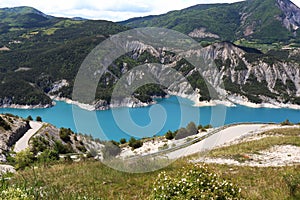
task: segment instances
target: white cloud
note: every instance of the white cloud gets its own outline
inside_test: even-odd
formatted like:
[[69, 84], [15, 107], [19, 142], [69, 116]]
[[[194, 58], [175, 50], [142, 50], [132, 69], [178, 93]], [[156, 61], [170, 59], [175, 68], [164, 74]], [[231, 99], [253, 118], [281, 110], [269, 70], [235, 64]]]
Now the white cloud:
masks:
[[[132, 0], [128, 1], [120, 0], [84, 0], [86, 1], [78, 0], [52, 0], [48, 1], [28, 0], [0, 0], [0, 7], [28, 6], [31, 6], [42, 11], [43, 12], [50, 15], [65, 17], [81, 17], [93, 19], [102, 19], [115, 21], [119, 21], [135, 17], [160, 14], [168, 12], [168, 11], [182, 9], [194, 5], [198, 4], [217, 3], [227, 3], [236, 2], [242, 0], [152, 0], [148, 1], [142, 0]], [[292, 0], [296, 4], [300, 7], [300, 0]]]

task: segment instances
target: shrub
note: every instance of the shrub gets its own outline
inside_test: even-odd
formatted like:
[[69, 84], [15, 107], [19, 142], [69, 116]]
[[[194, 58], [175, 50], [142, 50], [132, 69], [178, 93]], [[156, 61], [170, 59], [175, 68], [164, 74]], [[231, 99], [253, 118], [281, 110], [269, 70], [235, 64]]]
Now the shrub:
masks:
[[54, 146], [54, 150], [55, 150], [60, 154], [62, 154], [73, 153], [73, 152], [72, 148], [68, 145], [61, 144], [63, 143], [60, 141], [55, 141]]
[[36, 119], [36, 121], [41, 122], [42, 122], [42, 118], [39, 116], [37, 116]]
[[121, 138], [120, 141], [121, 144], [125, 144], [127, 142], [125, 138]]
[[136, 149], [142, 147], [143, 146], [143, 142], [141, 140], [137, 140], [133, 137], [131, 137], [129, 141], [129, 146], [133, 148], [131, 149]]
[[37, 157], [39, 162], [46, 163], [53, 161], [59, 160], [59, 155], [57, 151], [55, 150], [51, 150], [47, 149], [44, 151]]
[[4, 128], [4, 130], [11, 130], [11, 126], [0, 116], [0, 127]]
[[26, 119], [26, 120], [31, 121], [33, 120], [32, 116], [30, 114]]
[[284, 177], [284, 181], [285, 181], [290, 191], [290, 195], [296, 199], [299, 199], [300, 195], [300, 174], [293, 175], [291, 174], [286, 174]]
[[32, 200], [37, 199], [32, 195], [28, 194], [29, 192], [22, 188], [10, 187], [8, 187], [3, 190], [0, 191], [0, 199], [21, 200]]
[[190, 122], [187, 126], [186, 128], [190, 135], [194, 135], [198, 133], [198, 130], [194, 122]]
[[165, 200], [174, 199], [236, 199], [240, 199], [240, 189], [236, 186], [229, 182], [220, 178], [215, 174], [209, 171], [206, 166], [196, 165], [192, 165], [178, 171], [175, 175], [170, 176], [165, 172], [161, 172], [158, 177], [154, 184], [152, 195], [153, 199]]
[[174, 133], [173, 132], [169, 130], [165, 135], [166, 139], [170, 140], [174, 139]]
[[34, 161], [34, 156], [32, 152], [31, 152], [29, 148], [26, 149], [16, 154], [15, 158], [16, 168], [17, 169], [24, 169], [26, 167], [31, 165]]
[[281, 124], [281, 126], [286, 126], [293, 125], [293, 123], [292, 123], [287, 119], [279, 124]]
[[121, 145], [120, 144], [119, 142], [112, 140], [111, 139], [111, 143], [117, 146]]
[[106, 159], [117, 156], [117, 155], [121, 153], [121, 148], [117, 145], [115, 144], [111, 141], [107, 142], [106, 142], [104, 147], [103, 154], [103, 158]]
[[189, 133], [186, 128], [180, 128], [177, 132], [176, 137], [175, 135], [175, 140], [177, 140], [185, 138], [189, 136], [190, 136]]
[[204, 129], [208, 129], [213, 128], [213, 126], [209, 124], [203, 127]]
[[72, 129], [61, 128], [59, 134], [60, 138], [66, 143], [67, 143], [71, 142], [71, 138], [70, 136], [74, 133], [70, 130]]
[[36, 136], [38, 137], [33, 137], [31, 140], [32, 152], [35, 154], [39, 153], [37, 152], [42, 152], [49, 147], [50, 144], [48, 140], [40, 136]]

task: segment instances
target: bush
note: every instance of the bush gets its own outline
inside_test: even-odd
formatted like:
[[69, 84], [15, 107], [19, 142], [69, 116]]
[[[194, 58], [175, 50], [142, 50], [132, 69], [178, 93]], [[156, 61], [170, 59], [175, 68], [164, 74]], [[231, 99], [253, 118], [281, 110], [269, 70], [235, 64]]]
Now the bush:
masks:
[[143, 146], [143, 142], [141, 140], [137, 140], [133, 137], [131, 137], [129, 141], [129, 146], [133, 148], [131, 149], [136, 149], [142, 147]]
[[190, 136], [189, 133], [186, 128], [180, 128], [177, 132], [176, 137], [175, 135], [175, 140], [177, 140], [185, 138], [189, 136]]
[[33, 120], [32, 116], [30, 114], [26, 119], [26, 120], [31, 121]]
[[127, 142], [125, 138], [121, 138], [123, 139], [120, 139], [120, 143], [123, 144], [125, 144]]
[[39, 116], [37, 116], [36, 119], [36, 121], [41, 122], [42, 122], [42, 118]]
[[0, 127], [4, 128], [4, 130], [11, 130], [11, 126], [0, 116]]
[[203, 127], [204, 129], [208, 129], [213, 128], [213, 126], [209, 124]]
[[176, 175], [169, 175], [165, 172], [161, 172], [158, 176], [158, 178], [155, 182], [152, 194], [153, 199], [165, 200], [174, 199], [236, 199], [240, 199], [241, 197], [239, 188], [231, 183], [218, 177], [217, 175], [209, 171], [206, 166], [196, 165], [192, 165], [185, 168], [183, 168], [176, 173]]
[[287, 119], [279, 124], [281, 124], [281, 126], [286, 126], [293, 125], [293, 123], [292, 123]]
[[174, 133], [173, 132], [169, 130], [165, 135], [166, 139], [170, 140], [174, 139]]
[[198, 127], [198, 130], [200, 130], [204, 127], [202, 125], [198, 125], [197, 129]]
[[63, 143], [60, 141], [55, 141], [54, 146], [54, 150], [58, 152], [60, 154], [62, 154], [73, 153], [73, 152], [72, 148], [68, 145], [61, 144]]
[[19, 200], [32, 200], [37, 199], [34, 196], [29, 194], [29, 192], [22, 188], [10, 187], [8, 187], [0, 191], [0, 199]]
[[198, 130], [194, 122], [190, 122], [187, 126], [186, 128], [190, 135], [194, 135], [198, 133]]
[[111, 140], [110, 142], [106, 142], [105, 145], [103, 152], [103, 158], [106, 159], [117, 156], [117, 155], [121, 153], [121, 149], [118, 145], [114, 144]]
[[15, 158], [16, 168], [17, 169], [24, 169], [26, 167], [31, 165], [34, 161], [34, 156], [32, 152], [31, 152], [29, 148], [26, 149], [16, 154]]
[[42, 152], [49, 147], [50, 144], [49, 141], [44, 138], [40, 136], [36, 136], [38, 137], [34, 137], [31, 139], [31, 143], [32, 149], [31, 149], [34, 154], [37, 154], [38, 152]]
[[48, 163], [54, 161], [59, 160], [59, 155], [57, 151], [55, 150], [50, 150], [48, 149], [44, 151], [37, 157], [39, 162], [44, 163]]
[[60, 138], [66, 143], [72, 142], [71, 141], [71, 137], [70, 137], [73, 133], [71, 129], [61, 128], [59, 134]]

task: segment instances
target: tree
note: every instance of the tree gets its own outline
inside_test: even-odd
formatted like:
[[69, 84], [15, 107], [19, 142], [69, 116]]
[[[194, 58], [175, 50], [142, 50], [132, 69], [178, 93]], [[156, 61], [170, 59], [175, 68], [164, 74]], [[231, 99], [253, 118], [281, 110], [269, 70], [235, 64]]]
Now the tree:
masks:
[[4, 128], [4, 130], [7, 130], [5, 131], [10, 130], [11, 130], [11, 126], [0, 116], [0, 127]]
[[45, 164], [53, 161], [59, 160], [59, 153], [55, 150], [51, 150], [47, 149], [44, 151], [37, 157], [39, 161], [40, 162]]
[[206, 129], [214, 128], [213, 127], [213, 126], [209, 124], [203, 127]]
[[198, 130], [194, 122], [190, 122], [187, 126], [186, 128], [190, 135], [194, 135], [198, 133]]
[[106, 142], [104, 147], [103, 154], [103, 158], [106, 159], [117, 156], [117, 155], [121, 153], [121, 148], [117, 145], [115, 144], [111, 141], [107, 142]]
[[143, 142], [141, 140], [137, 140], [133, 137], [131, 137], [129, 141], [129, 146], [133, 148], [131, 149], [136, 149], [142, 147], [143, 146]]
[[70, 128], [66, 129], [67, 128], [61, 128], [59, 134], [60, 138], [66, 143], [70, 143], [71, 141], [71, 137], [70, 137], [73, 132]]
[[16, 168], [17, 169], [24, 169], [26, 167], [31, 165], [34, 161], [34, 156], [32, 152], [31, 152], [29, 148], [26, 149], [16, 154], [15, 158]]
[[36, 121], [41, 122], [42, 122], [42, 118], [39, 116], [37, 116], [36, 119]]
[[175, 137], [175, 140], [177, 140], [185, 138], [189, 136], [190, 136], [186, 128], [180, 128], [177, 133]]
[[174, 138], [174, 133], [173, 132], [169, 130], [165, 135], [166, 139], [171, 140]]
[[26, 119], [26, 120], [31, 121], [33, 120], [32, 116], [30, 114]]
[[120, 141], [121, 144], [125, 144], [127, 142], [125, 138], [121, 138]]

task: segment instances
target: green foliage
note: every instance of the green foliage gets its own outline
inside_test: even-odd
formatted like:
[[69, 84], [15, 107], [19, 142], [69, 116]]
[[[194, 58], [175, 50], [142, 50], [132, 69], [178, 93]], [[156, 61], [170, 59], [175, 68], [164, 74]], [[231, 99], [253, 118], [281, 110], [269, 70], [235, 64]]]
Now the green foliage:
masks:
[[44, 151], [37, 157], [38, 161], [45, 164], [45, 163], [49, 163], [53, 161], [59, 160], [59, 154], [58, 152], [54, 150], [47, 149]]
[[[15, 9], [0, 9], [0, 16], [1, 21], [0, 30], [0, 40], [2, 44], [7, 46], [13, 51], [1, 52], [0, 57], [0, 99], [8, 98], [13, 104], [30, 105], [42, 105], [51, 104], [51, 99], [44, 93], [49, 91], [53, 82], [65, 79], [70, 83], [70, 87], [65, 87], [60, 91], [62, 96], [70, 98], [72, 93], [72, 83], [83, 60], [94, 47], [109, 36], [128, 29], [115, 23], [97, 20], [84, 20], [80, 21], [63, 18], [47, 17], [37, 11], [23, 12], [16, 11]], [[29, 68], [29, 71], [15, 71], [22, 67]], [[20, 41], [20, 43], [12, 44], [8, 44], [12, 41]]]
[[26, 119], [26, 120], [31, 121], [33, 120], [32, 116], [30, 114]]
[[112, 141], [108, 141], [110, 142], [106, 142], [104, 145], [106, 146], [104, 146], [103, 155], [104, 159], [108, 159], [116, 156], [121, 153], [121, 148], [117, 145], [112, 142]]
[[30, 166], [34, 161], [35, 160], [34, 155], [30, 150], [29, 148], [26, 149], [16, 154], [15, 159], [15, 163], [16, 163], [15, 165], [16, 169], [24, 169], [26, 167]]
[[37, 116], [36, 119], [36, 121], [41, 122], [42, 122], [42, 118], [39, 116]]
[[66, 129], [67, 128], [61, 128], [59, 134], [60, 138], [66, 143], [71, 143], [71, 137], [69, 137], [73, 134], [74, 134], [72, 130], [70, 128]]
[[[206, 31], [220, 36], [220, 40], [227, 41], [225, 40], [232, 41], [245, 38], [255, 41], [263, 41], [264, 43], [283, 42], [287, 43], [292, 38], [298, 38], [293, 35], [291, 31], [282, 26], [282, 22], [275, 17], [282, 16], [283, 12], [277, 7], [273, 0], [267, 0], [263, 1], [259, 0], [254, 0], [252, 1], [245, 1], [232, 4], [220, 4], [198, 5], [178, 11], [173, 11], [163, 15], [143, 17], [131, 19], [123, 22], [122, 23], [134, 28], [139, 27], [162, 27], [172, 29], [187, 34], [200, 27], [205, 27]], [[244, 32], [248, 29], [254, 26], [254, 33], [245, 37]], [[241, 10], [250, 15], [245, 18], [241, 18]], [[212, 40], [217, 38], [209, 38]], [[209, 39], [204, 37], [204, 40]]]
[[282, 126], [286, 126], [295, 125], [292, 123], [287, 119], [279, 124]]
[[175, 135], [173, 132], [169, 130], [165, 135], [166, 139], [170, 140], [174, 139]]
[[240, 191], [241, 189], [234, 185], [230, 182], [226, 180], [222, 179], [216, 174], [209, 171], [207, 167], [199, 165], [194, 165], [178, 170], [176, 176], [172, 175], [172, 176], [165, 172], [161, 172], [158, 176], [153, 188], [152, 197], [153, 199], [162, 200], [168, 200], [175, 199], [173, 200], [188, 199], [240, 199], [241, 197]]
[[209, 124], [207, 125], [206, 125], [202, 128], [207, 129], [213, 128], [213, 126]]
[[177, 140], [185, 138], [189, 136], [190, 136], [190, 135], [186, 128], [180, 128], [177, 132], [175, 138], [175, 140]]
[[187, 126], [186, 128], [181, 128], [176, 132], [175, 139], [176, 140], [182, 139], [187, 137], [190, 136], [194, 135], [198, 133], [198, 130], [194, 122], [190, 122]]
[[55, 141], [54, 146], [54, 150], [56, 151], [60, 154], [74, 153], [73, 152], [73, 151], [69, 144], [65, 145], [61, 143], [63, 142], [59, 141]]
[[133, 137], [131, 137], [129, 141], [129, 144], [127, 144], [131, 147], [133, 148], [131, 149], [136, 149], [142, 147], [143, 145], [143, 141], [139, 140], [137, 140]]
[[12, 187], [8, 187], [0, 191], [0, 199], [3, 200], [33, 200], [35, 199], [33, 195], [27, 194], [29, 193], [26, 189], [22, 188]]
[[42, 152], [48, 148], [50, 144], [48, 140], [43, 137], [39, 136], [35, 137], [34, 136], [31, 140], [31, 149], [34, 154], [37, 154], [38, 152]]
[[121, 138], [120, 140], [120, 144], [125, 144], [127, 142], [125, 138]]
[[0, 127], [1, 127], [5, 130], [11, 130], [11, 126], [0, 116]]
[[198, 130], [194, 122], [190, 122], [187, 126], [186, 128], [189, 133], [189, 134], [194, 135], [198, 133]]
[[286, 174], [284, 177], [284, 179], [286, 183], [289, 188], [290, 192], [290, 196], [294, 198], [295, 199], [299, 199], [300, 197], [300, 175], [298, 174], [295, 175], [291, 174]]

